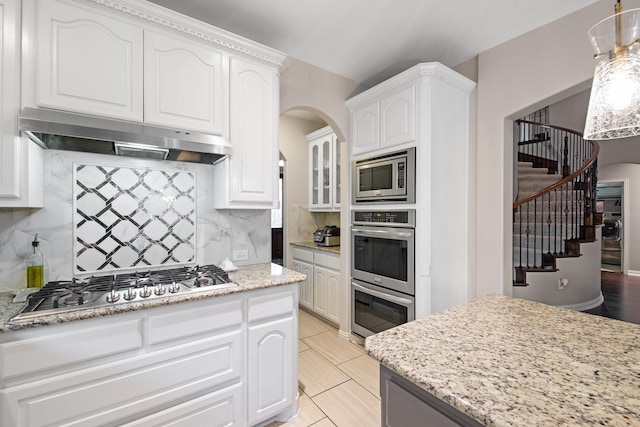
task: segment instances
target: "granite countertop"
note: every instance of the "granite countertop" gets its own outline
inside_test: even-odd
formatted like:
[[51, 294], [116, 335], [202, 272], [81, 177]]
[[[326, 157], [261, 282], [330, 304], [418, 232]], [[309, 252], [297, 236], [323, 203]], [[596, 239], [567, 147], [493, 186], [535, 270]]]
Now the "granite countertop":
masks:
[[622, 426], [640, 425], [640, 325], [633, 324], [500, 295], [489, 295], [369, 337], [365, 341], [366, 351], [388, 368], [486, 426], [591, 426], [595, 425]]
[[0, 333], [9, 331], [48, 325], [138, 310], [215, 297], [300, 282], [305, 279], [305, 275], [272, 263], [265, 263], [239, 267], [237, 271], [229, 272], [229, 278], [239, 285], [234, 287], [174, 296], [170, 298], [159, 298], [143, 301], [89, 309], [57, 314], [48, 315], [16, 322], [10, 322], [9, 319], [16, 315], [24, 307], [26, 303], [12, 303], [13, 294], [8, 292], [0, 293]]
[[311, 241], [302, 241], [300, 242], [291, 242], [290, 245], [313, 249], [333, 253], [340, 254], [340, 246], [328, 246], [330, 247], [322, 246], [318, 246], [315, 242]]

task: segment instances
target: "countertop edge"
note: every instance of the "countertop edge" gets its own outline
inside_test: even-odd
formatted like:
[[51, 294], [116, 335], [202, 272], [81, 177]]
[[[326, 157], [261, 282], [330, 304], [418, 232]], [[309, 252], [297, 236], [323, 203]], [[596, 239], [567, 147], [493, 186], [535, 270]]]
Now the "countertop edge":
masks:
[[272, 263], [263, 263], [238, 267], [237, 271], [229, 272], [229, 277], [239, 286], [214, 290], [181, 295], [175, 295], [170, 298], [159, 298], [147, 301], [134, 302], [113, 306], [100, 307], [44, 316], [18, 321], [9, 320], [19, 313], [26, 303], [12, 303], [13, 294], [8, 292], [0, 293], [0, 333], [15, 331], [43, 326], [65, 323], [78, 320], [88, 319], [152, 308], [200, 300], [273, 287], [297, 283], [306, 279], [305, 275]]

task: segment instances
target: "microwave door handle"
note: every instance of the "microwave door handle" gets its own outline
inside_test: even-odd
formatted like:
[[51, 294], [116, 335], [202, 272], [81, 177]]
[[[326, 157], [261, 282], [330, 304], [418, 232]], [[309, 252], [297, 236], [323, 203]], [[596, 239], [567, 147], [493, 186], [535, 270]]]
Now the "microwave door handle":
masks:
[[369, 294], [377, 297], [383, 299], [402, 305], [406, 306], [410, 306], [412, 303], [412, 301], [408, 299], [394, 296], [377, 291], [367, 288], [356, 283], [352, 282], [353, 287], [361, 291], [361, 292]]
[[393, 232], [385, 230], [371, 229], [352, 229], [353, 232], [358, 234], [369, 233], [369, 234], [373, 233], [377, 234], [390, 235], [394, 237], [411, 237], [413, 233], [407, 232]]

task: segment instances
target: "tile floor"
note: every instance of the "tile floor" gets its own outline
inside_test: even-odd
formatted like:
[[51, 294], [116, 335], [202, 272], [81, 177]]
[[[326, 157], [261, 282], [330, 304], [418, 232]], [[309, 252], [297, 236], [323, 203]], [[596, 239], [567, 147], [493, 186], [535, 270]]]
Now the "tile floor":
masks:
[[337, 427], [380, 426], [379, 367], [378, 362], [368, 356], [363, 347], [338, 337], [337, 328], [300, 309], [299, 314], [299, 350], [298, 371], [300, 416], [294, 421], [287, 423], [272, 423], [267, 427]]

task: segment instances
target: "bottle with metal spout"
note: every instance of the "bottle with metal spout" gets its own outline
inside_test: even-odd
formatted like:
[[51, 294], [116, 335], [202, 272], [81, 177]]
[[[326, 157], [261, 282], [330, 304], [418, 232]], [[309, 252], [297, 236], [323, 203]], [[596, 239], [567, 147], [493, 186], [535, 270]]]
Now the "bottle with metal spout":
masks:
[[44, 284], [44, 263], [43, 254], [38, 250], [39, 242], [37, 233], [32, 243], [33, 252], [27, 259], [27, 288], [41, 288]]

